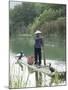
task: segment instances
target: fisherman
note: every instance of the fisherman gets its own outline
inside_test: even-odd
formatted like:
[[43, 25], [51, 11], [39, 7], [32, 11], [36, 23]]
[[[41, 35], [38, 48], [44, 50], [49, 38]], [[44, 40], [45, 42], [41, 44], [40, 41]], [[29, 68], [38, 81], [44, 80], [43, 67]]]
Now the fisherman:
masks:
[[[42, 32], [38, 30], [35, 32], [35, 41], [34, 48], [35, 60], [35, 65], [37, 65], [41, 66], [41, 59], [42, 57], [41, 52], [41, 48], [43, 45], [43, 41], [41, 35]], [[39, 63], [38, 61], [39, 58]]]

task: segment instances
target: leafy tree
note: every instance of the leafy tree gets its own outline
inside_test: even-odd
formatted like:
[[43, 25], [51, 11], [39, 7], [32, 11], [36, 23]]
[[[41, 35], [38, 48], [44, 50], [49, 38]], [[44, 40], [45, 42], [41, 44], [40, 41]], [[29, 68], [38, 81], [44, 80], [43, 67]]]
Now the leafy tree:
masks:
[[59, 34], [62, 33], [62, 37], [64, 35], [65, 31], [64, 32], [65, 28], [65, 19], [63, 19], [66, 15], [66, 7], [65, 5], [57, 4], [50, 4], [40, 3], [36, 3], [24, 2], [20, 5], [18, 5], [13, 8], [15, 9], [10, 9], [9, 11], [9, 15], [10, 21], [9, 19], [10, 25], [10, 35], [14, 34], [18, 33], [16, 34], [23, 33], [32, 33], [37, 29], [43, 30], [41, 31], [45, 34], [46, 33], [51, 34], [49, 33], [54, 33], [56, 31], [57, 34], [59, 31]]

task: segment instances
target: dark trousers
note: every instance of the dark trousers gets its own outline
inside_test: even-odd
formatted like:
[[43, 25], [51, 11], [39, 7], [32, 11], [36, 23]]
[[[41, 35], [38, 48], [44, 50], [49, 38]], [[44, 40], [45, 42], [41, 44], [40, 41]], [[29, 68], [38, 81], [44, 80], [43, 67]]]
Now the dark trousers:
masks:
[[[35, 48], [35, 64], [39, 64], [39, 65], [41, 64], [41, 48]], [[38, 61], [38, 59], [40, 60]], [[39, 62], [39, 63], [38, 62]]]

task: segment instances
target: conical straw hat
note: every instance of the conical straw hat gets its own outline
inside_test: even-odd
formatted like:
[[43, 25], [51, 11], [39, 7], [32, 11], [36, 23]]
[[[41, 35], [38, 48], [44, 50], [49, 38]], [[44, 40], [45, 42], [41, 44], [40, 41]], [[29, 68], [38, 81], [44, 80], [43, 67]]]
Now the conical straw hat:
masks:
[[42, 32], [38, 30], [34, 33], [37, 34], [41, 34]]

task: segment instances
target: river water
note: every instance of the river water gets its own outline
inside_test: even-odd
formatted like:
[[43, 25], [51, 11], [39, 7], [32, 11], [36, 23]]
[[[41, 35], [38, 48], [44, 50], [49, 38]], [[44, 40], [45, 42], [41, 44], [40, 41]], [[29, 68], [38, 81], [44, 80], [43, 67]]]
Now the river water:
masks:
[[[43, 87], [48, 86], [53, 86], [62, 85], [66, 85], [66, 81], [62, 81], [61, 83], [57, 83], [56, 85], [56, 83], [52, 83], [51, 85], [51, 77], [49, 77], [49, 76], [42, 73], [35, 71], [31, 71], [31, 69], [29, 73], [29, 68], [27, 66], [23, 65], [23, 71], [22, 68], [18, 65], [20, 64], [15, 63], [17, 62], [17, 58], [16, 60], [15, 55], [16, 54], [10, 53], [10, 80], [9, 78], [10, 82], [10, 84], [9, 82], [10, 86], [9, 84], [10, 88], [22, 88], [26, 87], [24, 88], [29, 87], [40, 87], [45, 86]], [[52, 68], [53, 67], [59, 72], [61, 72], [66, 71], [66, 65], [64, 61], [52, 60], [46, 59], [46, 63], [48, 66], [50, 62], [52, 64]], [[24, 57], [25, 63], [27, 59], [27, 58], [28, 57]]]
[[[12, 88], [22, 88], [26, 87], [24, 88], [31, 87], [40, 87], [44, 86], [42, 87], [50, 86], [65, 85], [66, 85], [66, 81], [59, 80], [58, 77], [56, 80], [56, 77], [54, 81], [54, 78], [52, 81], [52, 78], [50, 76], [46, 75], [43, 73], [31, 70], [27, 67], [28, 66], [23, 65], [23, 69], [21, 68], [19, 64], [15, 63], [17, 62], [17, 59], [15, 57], [16, 54], [23, 50], [26, 57], [24, 57], [24, 60], [27, 61], [27, 56], [33, 55], [34, 53], [34, 38], [30, 37], [17, 37], [15, 38], [16, 37], [10, 39], [10, 59], [9, 61], [10, 65], [9, 80], [9, 87]], [[46, 64], [49, 65], [50, 62], [53, 68], [54, 67], [57, 70], [55, 71], [61, 72], [65, 72], [66, 70], [66, 66], [65, 51], [65, 43], [63, 42], [64, 43], [60, 42], [60, 43], [56, 40], [52, 42], [53, 41], [49, 41], [45, 40], [44, 48], [45, 50], [42, 50], [42, 58], [43, 59], [44, 59], [44, 51], [45, 51]], [[43, 62], [43, 60], [42, 60], [42, 64]], [[50, 71], [47, 72], [50, 73]], [[53, 37], [52, 40], [54, 39]]]

